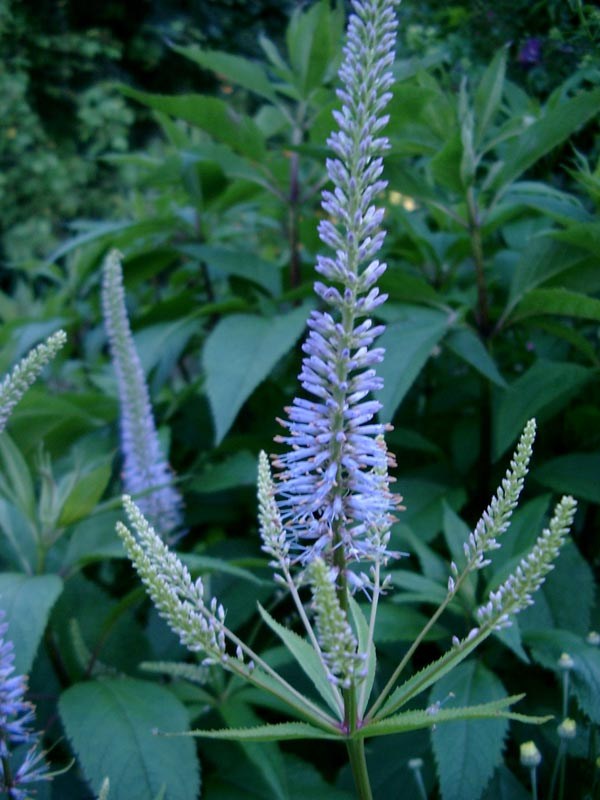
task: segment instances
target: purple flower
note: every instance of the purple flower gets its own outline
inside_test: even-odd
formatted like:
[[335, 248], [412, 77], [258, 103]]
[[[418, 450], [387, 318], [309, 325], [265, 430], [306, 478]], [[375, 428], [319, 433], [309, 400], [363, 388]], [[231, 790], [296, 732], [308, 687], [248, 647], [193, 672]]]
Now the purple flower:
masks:
[[386, 298], [375, 285], [387, 267], [375, 258], [386, 234], [379, 228], [385, 211], [373, 205], [374, 197], [384, 189], [382, 155], [390, 145], [380, 133], [389, 118], [382, 113], [392, 94], [388, 93], [393, 81], [390, 69], [394, 59], [396, 21], [394, 11], [395, 0], [366, 0], [354, 3], [340, 76], [343, 86], [337, 93], [344, 105], [333, 114], [339, 128], [327, 141], [336, 156], [326, 162], [333, 190], [323, 192], [322, 207], [331, 219], [320, 222], [320, 239], [334, 250], [335, 256], [318, 256], [316, 269], [329, 283], [316, 282], [314, 289], [330, 310], [313, 312], [308, 321], [309, 332], [303, 347], [305, 355], [299, 379], [310, 399], [296, 398], [282, 423], [288, 432], [277, 439], [290, 448], [274, 462], [279, 469], [277, 493], [282, 522], [302, 564], [321, 556], [339, 567], [353, 561], [385, 560], [392, 554], [384, 549], [398, 499], [390, 492], [386, 469], [391, 461], [381, 438], [387, 426], [373, 420], [382, 406], [370, 396], [384, 385], [374, 369], [383, 358], [384, 350], [373, 345], [385, 328], [372, 322], [370, 316]]
[[535, 37], [528, 37], [522, 44], [517, 56], [518, 63], [529, 66], [537, 65], [541, 59], [542, 43], [542, 39]]
[[[13, 800], [23, 800], [32, 793], [20, 787], [34, 782], [50, 779], [42, 754], [38, 749], [39, 734], [32, 732], [29, 727], [34, 718], [34, 707], [24, 699], [27, 688], [27, 678], [23, 675], [14, 676], [14, 647], [12, 642], [4, 639], [8, 626], [6, 622], [0, 622], [0, 790], [5, 792]], [[11, 751], [13, 747], [29, 743], [30, 747], [19, 766], [15, 770]], [[0, 612], [0, 619], [4, 618], [4, 612]]]
[[182, 498], [173, 485], [173, 474], [162, 453], [153, 417], [149, 394], [141, 364], [133, 340], [126, 311], [120, 255], [117, 251], [111, 251], [105, 261], [102, 299], [105, 322], [114, 369], [116, 373], [121, 412], [121, 447], [124, 459], [123, 480], [126, 492], [134, 497], [143, 513], [164, 539], [182, 525]]

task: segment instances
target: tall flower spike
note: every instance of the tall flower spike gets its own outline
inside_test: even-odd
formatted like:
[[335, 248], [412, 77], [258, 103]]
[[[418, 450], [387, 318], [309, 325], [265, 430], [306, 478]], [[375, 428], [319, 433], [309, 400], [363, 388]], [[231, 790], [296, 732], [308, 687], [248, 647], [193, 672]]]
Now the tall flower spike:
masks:
[[102, 300], [105, 324], [113, 363], [117, 378], [121, 418], [121, 447], [124, 460], [123, 479], [126, 492], [135, 496], [143, 513], [165, 539], [182, 525], [182, 497], [173, 485], [173, 476], [170, 468], [162, 453], [153, 417], [149, 394], [138, 354], [135, 348], [126, 311], [120, 253], [113, 251], [107, 256], [104, 266]]
[[[34, 707], [24, 699], [27, 686], [27, 679], [25, 675], [14, 676], [14, 647], [12, 642], [4, 638], [8, 628], [7, 622], [0, 622], [0, 794], [15, 800], [24, 800], [31, 795], [31, 791], [24, 788], [35, 782], [50, 779], [42, 754], [38, 749], [39, 735], [31, 731], [29, 726], [34, 717]], [[11, 748], [29, 744], [29, 749], [17, 768], [11, 755]], [[1, 612], [0, 619], [5, 615]]]
[[67, 337], [64, 331], [59, 330], [28, 353], [4, 379], [0, 384], [0, 432], [4, 430], [9, 416], [16, 405], [37, 377], [44, 367], [64, 345]]
[[179, 637], [182, 644], [192, 651], [205, 653], [205, 663], [223, 663], [227, 662], [226, 646], [225, 611], [214, 597], [208, 607], [205, 602], [203, 581], [199, 578], [194, 582], [187, 568], [160, 538], [130, 497], [124, 495], [123, 502], [129, 521], [137, 535], [137, 540], [125, 525], [118, 521], [116, 529], [135, 568], [145, 585], [159, 613]]
[[[312, 399], [296, 398], [286, 411], [288, 419], [281, 422], [288, 432], [277, 439], [290, 449], [276, 458], [278, 503], [282, 521], [291, 538], [291, 549], [304, 564], [320, 556], [343, 567], [351, 561], [381, 561], [392, 555], [380, 547], [393, 520], [393, 512], [398, 502], [381, 476], [386, 473], [388, 454], [377, 441], [387, 427], [373, 420], [382, 405], [368, 396], [383, 386], [373, 367], [382, 361], [384, 350], [372, 345], [384, 329], [367, 317], [387, 298], [374, 286], [387, 267], [374, 258], [386, 235], [380, 228], [384, 211], [373, 204], [373, 199], [387, 185], [381, 178], [383, 167], [382, 153], [390, 146], [387, 139], [378, 135], [389, 118], [381, 113], [391, 97], [389, 90], [393, 81], [390, 68], [394, 58], [396, 21], [394, 11], [395, 0], [368, 0], [354, 2], [340, 74], [343, 87], [337, 92], [344, 106], [333, 114], [340, 129], [327, 140], [336, 157], [327, 161], [327, 170], [334, 189], [323, 193], [322, 209], [333, 218], [320, 223], [320, 239], [335, 250], [335, 257], [319, 256], [315, 269], [331, 283], [315, 282], [315, 290], [331, 311], [314, 311], [308, 320], [309, 333], [303, 347], [305, 354], [299, 380]], [[376, 538], [372, 533], [374, 524], [380, 533]]]
[[548, 528], [542, 532], [529, 554], [521, 560], [516, 569], [496, 591], [490, 593], [488, 603], [477, 610], [477, 616], [481, 625], [493, 625], [497, 630], [510, 625], [509, 616], [517, 613], [533, 603], [533, 595], [543, 584], [546, 576], [551, 570], [572, 524], [577, 505], [575, 500], [569, 496], [564, 496], [557, 505]]

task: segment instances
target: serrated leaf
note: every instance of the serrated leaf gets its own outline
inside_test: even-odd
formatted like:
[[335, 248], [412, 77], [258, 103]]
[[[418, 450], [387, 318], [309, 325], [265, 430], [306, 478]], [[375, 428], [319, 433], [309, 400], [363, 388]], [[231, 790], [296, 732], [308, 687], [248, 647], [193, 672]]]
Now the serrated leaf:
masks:
[[458, 356], [495, 384], [503, 388], [506, 386], [506, 382], [502, 376], [494, 360], [485, 347], [476, 333], [468, 328], [451, 331], [445, 341], [446, 345]]
[[558, 661], [562, 653], [568, 653], [574, 661], [574, 665], [570, 672], [570, 684], [580, 706], [584, 713], [592, 719], [596, 724], [600, 724], [600, 649], [596, 646], [589, 645], [581, 638], [568, 630], [539, 630], [525, 633], [524, 637], [534, 659], [543, 666], [559, 674]]
[[15, 673], [20, 674], [27, 674], [30, 670], [45, 630], [50, 611], [62, 591], [63, 581], [56, 575], [29, 576], [16, 573], [1, 573], [0, 578], [0, 607], [6, 614], [5, 621], [9, 624], [5, 638], [13, 642], [15, 653]]
[[[496, 768], [501, 763], [503, 744], [508, 727], [506, 718], [486, 721], [462, 721], [437, 727], [432, 732], [432, 742], [443, 800], [478, 800]], [[473, 661], [461, 665], [443, 678], [435, 687], [430, 696], [430, 704], [442, 703], [452, 696], [444, 708], [450, 710], [452, 706], [474, 705], [488, 698], [499, 699], [504, 697], [505, 691], [501, 681], [481, 663]]]
[[516, 695], [487, 703], [471, 706], [452, 708], [442, 708], [433, 712], [430, 708], [421, 710], [403, 712], [389, 716], [382, 720], [364, 725], [356, 734], [359, 738], [364, 738], [401, 733], [430, 728], [442, 723], [482, 720], [511, 720], [532, 724], [541, 724], [552, 718], [548, 716], [530, 716], [503, 710], [519, 701], [525, 695]]
[[592, 371], [576, 364], [548, 361], [540, 359], [510, 385], [507, 390], [501, 393], [495, 409], [493, 435], [493, 459], [498, 460], [517, 438], [528, 419], [534, 416], [542, 417], [554, 413], [566, 404], [571, 397], [583, 388], [593, 375]]
[[183, 735], [204, 738], [236, 741], [255, 742], [286, 741], [300, 739], [338, 740], [343, 739], [341, 731], [339, 736], [303, 722], [288, 722], [245, 728], [210, 730], [197, 729]]
[[307, 641], [294, 632], [280, 624], [258, 603], [259, 612], [264, 621], [281, 640], [313, 684], [323, 699], [335, 714], [339, 716], [340, 710], [341, 698], [339, 694], [327, 678], [327, 673], [322, 663], [314, 649]]
[[536, 481], [558, 493], [569, 494], [581, 499], [600, 504], [600, 453], [573, 453], [552, 459], [534, 470], [533, 476]]
[[537, 161], [566, 139], [581, 126], [594, 117], [600, 109], [600, 88], [580, 94], [545, 111], [544, 115], [522, 131], [505, 157], [503, 165], [495, 177], [492, 187], [499, 189], [512, 182]]
[[304, 329], [307, 315], [307, 307], [300, 307], [287, 314], [277, 316], [270, 319], [252, 315], [237, 314], [222, 318], [209, 335], [205, 343], [202, 359], [206, 377], [206, 390], [214, 419], [216, 444], [221, 441], [233, 423], [241, 407], [253, 391], [269, 374], [281, 357], [292, 348]]
[[109, 776], [111, 788], [110, 800], [148, 800], [166, 786], [165, 800], [197, 800], [200, 788], [200, 770], [193, 742], [154, 735], [155, 728], [168, 731], [185, 729], [188, 725], [188, 715], [183, 705], [166, 689], [154, 683], [128, 678], [102, 680], [76, 684], [63, 693], [59, 701], [59, 711], [67, 733], [93, 791], [98, 792], [105, 776]]
[[224, 77], [228, 80], [271, 101], [275, 100], [275, 92], [261, 64], [242, 57], [219, 51], [203, 49], [196, 45], [186, 47], [172, 46], [176, 52], [195, 63]]
[[383, 418], [387, 421], [392, 419], [402, 400], [432, 353], [434, 348], [444, 335], [450, 322], [447, 314], [435, 310], [415, 307], [399, 309], [392, 307], [385, 312], [385, 318], [393, 320], [388, 324], [385, 333], [381, 336], [380, 345], [386, 349], [386, 357], [378, 372], [384, 380], [384, 388], [377, 395], [383, 406]]
[[118, 88], [124, 95], [160, 112], [188, 122], [209, 134], [217, 141], [227, 145], [236, 152], [259, 162], [264, 155], [265, 144], [261, 133], [252, 119], [232, 108], [231, 104], [217, 98], [197, 94], [163, 95], [139, 91], [121, 84]]
[[496, 771], [484, 795], [485, 800], [531, 800], [531, 794], [522, 785], [506, 766], [501, 765]]
[[535, 289], [527, 294], [515, 309], [511, 316], [512, 320], [521, 319], [525, 317], [543, 315], [558, 315], [591, 320], [600, 321], [600, 300], [581, 293], [562, 288]]

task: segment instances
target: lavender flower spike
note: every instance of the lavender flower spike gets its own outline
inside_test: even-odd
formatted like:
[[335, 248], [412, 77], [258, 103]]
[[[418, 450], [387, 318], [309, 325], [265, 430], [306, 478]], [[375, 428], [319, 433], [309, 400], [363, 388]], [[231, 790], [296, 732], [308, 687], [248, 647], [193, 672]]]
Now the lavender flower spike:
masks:
[[335, 250], [335, 257], [319, 256], [316, 268], [330, 283], [315, 282], [315, 290], [331, 310], [313, 312], [308, 322], [309, 333], [303, 347], [305, 354], [299, 380], [311, 399], [296, 398], [287, 410], [286, 435], [277, 438], [291, 449], [274, 461], [278, 469], [278, 500], [282, 521], [302, 564], [320, 557], [342, 569], [351, 561], [386, 562], [393, 554], [381, 547], [399, 501], [390, 491], [388, 481], [381, 481], [392, 461], [378, 439], [387, 427], [373, 420], [382, 405], [368, 396], [383, 386], [373, 367], [383, 360], [384, 350], [372, 345], [385, 328], [374, 324], [368, 316], [387, 298], [374, 286], [387, 267], [374, 258], [386, 234], [379, 228], [385, 211], [372, 204], [376, 195], [384, 189], [382, 155], [390, 144], [380, 133], [389, 118], [381, 113], [391, 97], [392, 74], [390, 70], [394, 57], [396, 23], [394, 10], [397, 0], [355, 0], [339, 75], [344, 86], [337, 92], [343, 104], [341, 111], [333, 112], [339, 129], [327, 140], [336, 157], [327, 161], [328, 174], [334, 188], [323, 192], [322, 206], [332, 219], [319, 224], [320, 239]]
[[162, 453], [155, 425], [148, 391], [138, 354], [135, 348], [126, 311], [120, 253], [113, 251], [107, 256], [104, 266], [102, 300], [105, 324], [114, 368], [116, 373], [121, 412], [121, 446], [124, 459], [123, 480], [126, 492], [135, 497], [140, 509], [154, 527], [166, 538], [182, 525], [182, 498], [173, 485], [173, 476], [170, 468]]
[[[31, 795], [31, 791], [23, 788], [34, 782], [51, 779], [38, 746], [39, 735], [31, 731], [29, 726], [34, 717], [34, 707], [24, 699], [27, 686], [27, 679], [25, 675], [14, 676], [14, 647], [12, 642], [4, 638], [8, 628], [7, 622], [0, 622], [0, 794], [15, 800], [24, 800]], [[28, 743], [31, 746], [17, 768], [11, 753], [11, 748]], [[0, 619], [5, 615], [0, 612]]]

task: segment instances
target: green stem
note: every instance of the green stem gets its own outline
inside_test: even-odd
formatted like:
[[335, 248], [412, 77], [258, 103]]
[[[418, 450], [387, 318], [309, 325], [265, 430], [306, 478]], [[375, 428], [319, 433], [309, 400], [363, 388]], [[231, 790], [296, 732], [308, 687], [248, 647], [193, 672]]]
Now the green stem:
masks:
[[532, 765], [531, 770], [531, 776], [532, 796], [532, 800], [538, 800], [537, 781], [537, 767]]
[[354, 738], [347, 740], [346, 745], [353, 776], [357, 794], [358, 800], [372, 800], [373, 797], [368, 774], [363, 738]]
[[487, 290], [484, 272], [484, 261], [479, 212], [472, 186], [467, 190], [467, 205], [471, 250], [475, 268], [478, 301], [477, 320], [479, 331], [486, 339], [490, 332], [489, 309]]

